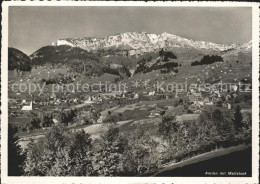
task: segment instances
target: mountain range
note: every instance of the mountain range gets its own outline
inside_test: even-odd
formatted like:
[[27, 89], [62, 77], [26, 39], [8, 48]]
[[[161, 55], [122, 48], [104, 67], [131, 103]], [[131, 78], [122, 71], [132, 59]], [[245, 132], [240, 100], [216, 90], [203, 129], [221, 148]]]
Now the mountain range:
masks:
[[183, 38], [179, 36], [171, 34], [165, 32], [161, 34], [151, 34], [144, 32], [127, 32], [125, 33], [120, 33], [113, 36], [109, 36], [102, 38], [94, 37], [74, 38], [70, 38], [60, 39], [53, 43], [52, 44], [53, 46], [68, 45], [72, 47], [78, 47], [85, 50], [90, 51], [110, 50], [123, 51], [127, 51], [129, 55], [136, 55], [136, 56], [155, 51], [163, 48], [172, 50], [173, 49], [194, 49], [202, 52], [203, 53], [220, 53], [224, 55], [228, 55], [231, 54], [235, 55], [241, 52], [243, 53], [250, 52], [252, 47], [252, 41], [244, 44], [220, 44], [211, 42], [203, 41], [194, 41], [190, 39]]
[[[83, 73], [88, 76], [99, 76], [108, 73], [122, 76], [131, 76], [138, 73], [146, 73], [154, 70], [163, 69], [176, 68], [179, 64], [183, 65], [184, 64], [190, 65], [192, 62], [201, 60], [206, 55], [216, 55], [220, 56], [225, 60], [238, 60], [248, 62], [252, 62], [252, 41], [244, 44], [221, 44], [204, 41], [195, 41], [168, 33], [156, 34], [150, 34], [143, 32], [128, 32], [124, 33], [120, 33], [113, 36], [109, 36], [102, 38], [93, 37], [75, 38], [70, 38], [60, 39], [50, 45], [40, 48], [28, 57], [23, 53], [17, 50], [10, 48], [9, 51], [9, 69], [16, 69], [29, 70], [28, 65], [41, 65], [52, 64], [50, 65], [64, 64], [73, 71]], [[25, 69], [22, 67], [26, 65]]]

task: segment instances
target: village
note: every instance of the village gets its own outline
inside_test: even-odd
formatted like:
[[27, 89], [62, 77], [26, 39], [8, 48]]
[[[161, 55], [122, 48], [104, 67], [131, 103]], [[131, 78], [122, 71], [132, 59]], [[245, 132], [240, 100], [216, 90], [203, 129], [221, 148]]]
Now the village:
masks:
[[[60, 123], [62, 119], [61, 114], [69, 113], [71, 111], [75, 112], [68, 125], [73, 127], [82, 126], [89, 126], [92, 124], [100, 124], [111, 121], [115, 122], [119, 121], [128, 120], [135, 121], [161, 117], [167, 110], [176, 113], [176, 120], [180, 122], [197, 120], [202, 112], [211, 109], [222, 109], [224, 112], [233, 111], [236, 105], [241, 105], [245, 112], [251, 112], [249, 103], [251, 98], [251, 93], [241, 92], [238, 89], [252, 88], [247, 82], [247, 77], [242, 80], [235, 76], [232, 81], [228, 86], [221, 82], [221, 77], [217, 80], [213, 77], [212, 81], [218, 81], [210, 86], [204, 85], [202, 79], [209, 79], [209, 71], [219, 67], [220, 64], [212, 64], [213, 66], [207, 66], [202, 70], [200, 74], [189, 74], [185, 76], [180, 75], [182, 70], [185, 70], [185, 66], [180, 68], [178, 73], [168, 73], [164, 71], [153, 71], [151, 75], [142, 74], [141, 76], [136, 76], [130, 79], [119, 81], [126, 84], [125, 90], [119, 91], [112, 88], [107, 91], [104, 90], [104, 85], [102, 85], [101, 91], [91, 91], [87, 93], [81, 92], [70, 92], [66, 91], [51, 93], [51, 86], [47, 84], [44, 93], [40, 96], [35, 92], [31, 95], [20, 93], [10, 93], [9, 104], [9, 122], [17, 125], [23, 134], [29, 135], [40, 128], [46, 129], [46, 125], [54, 126]], [[35, 116], [43, 119], [46, 115], [49, 122], [42, 127], [32, 122]], [[161, 87], [160, 81], [171, 84], [176, 80], [183, 83], [182, 90], [178, 89], [178, 83], [175, 89], [171, 89], [174, 85], [167, 86], [165, 85]], [[51, 73], [57, 72], [57, 70], [46, 69], [47, 80]], [[42, 79], [37, 75], [31, 79], [42, 81]], [[224, 70], [222, 66], [220, 73]], [[65, 78], [70, 78], [69, 75]], [[20, 76], [21, 74], [15, 74]]]

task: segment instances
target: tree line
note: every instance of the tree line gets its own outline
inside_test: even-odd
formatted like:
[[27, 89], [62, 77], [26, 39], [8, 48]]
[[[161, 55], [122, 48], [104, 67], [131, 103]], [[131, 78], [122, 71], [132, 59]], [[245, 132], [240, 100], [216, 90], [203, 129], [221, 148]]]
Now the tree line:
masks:
[[217, 55], [213, 55], [209, 56], [210, 55], [206, 55], [199, 61], [195, 61], [191, 63], [191, 66], [201, 65], [205, 65], [206, 63], [206, 65], [211, 64], [217, 62], [223, 62], [223, 58], [222, 57]]
[[[30, 131], [42, 128], [45, 128], [50, 127], [54, 125], [54, 121], [53, 120], [55, 117], [55, 114], [51, 114], [49, 113], [43, 114], [40, 116], [34, 113], [31, 113], [30, 116], [31, 116], [31, 120], [19, 128], [21, 132], [22, 131]], [[66, 111], [63, 110], [57, 114], [56, 113], [56, 117], [59, 122], [65, 126], [68, 126], [69, 123], [73, 123], [74, 119], [76, 116], [77, 111], [73, 109]]]
[[[171, 162], [178, 162], [196, 155], [220, 148], [243, 144], [251, 144], [251, 125], [252, 121], [249, 114], [247, 121], [242, 115], [240, 107], [237, 106], [233, 115], [225, 114], [219, 109], [203, 112], [198, 120], [187, 122], [180, 122], [176, 120], [176, 116], [173, 112], [169, 111], [162, 115], [159, 123], [154, 119], [142, 124], [133, 125], [135, 126], [131, 133], [122, 132], [116, 124], [105, 124], [107, 130], [100, 135], [100, 138], [92, 140], [89, 134], [82, 131], [71, 132], [67, 127], [61, 126], [54, 126], [43, 139], [30, 143], [23, 154], [17, 143], [17, 139], [13, 138], [13, 134], [9, 131], [9, 152], [11, 157], [9, 157], [9, 175], [46, 176], [132, 176], [141, 175], [152, 170], [156, 170], [164, 164]], [[159, 141], [153, 138], [158, 136]]]

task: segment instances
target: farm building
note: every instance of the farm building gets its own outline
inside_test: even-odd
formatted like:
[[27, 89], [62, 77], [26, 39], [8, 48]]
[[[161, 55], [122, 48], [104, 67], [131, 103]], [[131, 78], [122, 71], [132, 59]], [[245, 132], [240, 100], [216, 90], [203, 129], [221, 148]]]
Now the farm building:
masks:
[[157, 117], [166, 112], [165, 111], [165, 110], [159, 107], [154, 108], [156, 109], [150, 111], [150, 113], [149, 117]]
[[153, 92], [149, 92], [148, 95], [150, 96], [154, 96], [155, 95], [155, 91], [151, 91]]
[[21, 110], [24, 111], [29, 111], [33, 110], [33, 108], [32, 101], [31, 101], [29, 106], [23, 106]]

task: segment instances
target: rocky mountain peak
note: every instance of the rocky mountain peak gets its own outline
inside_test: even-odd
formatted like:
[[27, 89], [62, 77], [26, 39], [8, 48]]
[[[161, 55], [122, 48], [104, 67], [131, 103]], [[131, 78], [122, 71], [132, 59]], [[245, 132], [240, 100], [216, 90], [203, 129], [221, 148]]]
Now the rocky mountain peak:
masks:
[[133, 55], [137, 53], [141, 54], [154, 51], [166, 47], [171, 49], [178, 48], [204, 50], [214, 51], [221, 52], [232, 49], [237, 49], [240, 51], [244, 51], [251, 50], [252, 42], [247, 43], [242, 45], [235, 44], [231, 44], [227, 45], [204, 41], [195, 41], [172, 34], [165, 32], [161, 34], [152, 34], [144, 32], [127, 32], [123, 33], [119, 33], [115, 35], [102, 38], [93, 37], [75, 38], [60, 39], [56, 42], [52, 44], [57, 46], [64, 45], [68, 45], [72, 47], [79, 47], [85, 50], [90, 51], [103, 50], [112, 49], [125, 51], [125, 50], [129, 51], [130, 55]]

